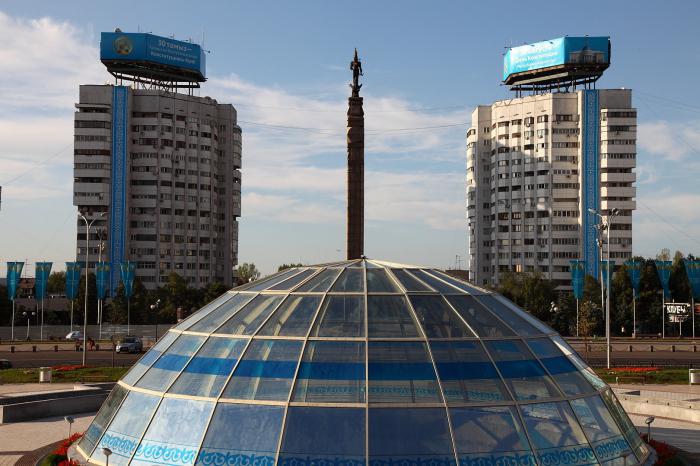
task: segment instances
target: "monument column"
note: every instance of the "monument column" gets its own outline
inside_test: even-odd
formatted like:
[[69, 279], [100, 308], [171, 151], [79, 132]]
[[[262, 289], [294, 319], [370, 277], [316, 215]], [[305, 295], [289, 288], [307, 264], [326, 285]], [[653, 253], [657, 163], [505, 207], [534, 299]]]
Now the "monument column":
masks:
[[348, 160], [347, 173], [347, 260], [362, 258], [364, 252], [364, 123], [363, 98], [359, 96], [359, 91], [362, 85], [358, 83], [362, 72], [361, 63], [358, 58], [356, 48], [354, 58], [349, 67], [353, 72], [352, 94], [348, 101], [347, 144], [347, 156]]

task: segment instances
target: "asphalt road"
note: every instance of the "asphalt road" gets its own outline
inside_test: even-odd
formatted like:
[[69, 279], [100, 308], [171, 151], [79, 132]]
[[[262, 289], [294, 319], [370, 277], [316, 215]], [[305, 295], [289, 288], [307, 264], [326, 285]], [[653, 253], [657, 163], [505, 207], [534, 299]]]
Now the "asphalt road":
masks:
[[[36, 352], [28, 351], [17, 351], [13, 354], [8, 351], [0, 351], [0, 359], [6, 359], [10, 361], [15, 368], [33, 368], [47, 366], [82, 364], [82, 352], [78, 352], [69, 350], [55, 352], [53, 351], [40, 351]], [[111, 351], [104, 350], [100, 351], [88, 351], [86, 360], [88, 365], [93, 366], [111, 366], [113, 353]], [[114, 362], [115, 366], [132, 366], [143, 354], [138, 354], [114, 353]]]

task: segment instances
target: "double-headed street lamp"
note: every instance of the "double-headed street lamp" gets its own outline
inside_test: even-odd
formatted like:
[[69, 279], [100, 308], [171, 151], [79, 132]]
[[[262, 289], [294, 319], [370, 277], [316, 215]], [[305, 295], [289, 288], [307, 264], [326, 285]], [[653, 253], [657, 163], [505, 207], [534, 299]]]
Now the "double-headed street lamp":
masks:
[[150, 305], [150, 309], [155, 313], [155, 339], [157, 342], [158, 338], [158, 318], [159, 308], [161, 300], [159, 298], [155, 303]]
[[26, 340], [29, 341], [30, 319], [30, 317], [34, 317], [36, 314], [37, 313], [33, 311], [30, 313], [26, 311], [22, 312], [23, 316], [27, 318], [27, 329]]
[[86, 366], [87, 331], [88, 298], [88, 285], [89, 263], [89, 231], [93, 223], [105, 215], [105, 212], [98, 212], [93, 220], [89, 222], [82, 212], [78, 212], [78, 216], [85, 222], [86, 230], [85, 277], [85, 295], [84, 318], [83, 343], [83, 350], [82, 365]]
[[[604, 230], [607, 234], [607, 242], [606, 281], [605, 323], [606, 329], [606, 346], [607, 368], [610, 369], [611, 365], [610, 357], [611, 359], [610, 348], [611, 343], [610, 326], [610, 277], [611, 273], [610, 268], [610, 232], [612, 223], [614, 219], [620, 212], [618, 208], [613, 208], [608, 213], [607, 217], [603, 217], [599, 212], [593, 209], [588, 209], [589, 212], [596, 215], [600, 218], [600, 226], [599, 230], [602, 240], [602, 233]], [[603, 246], [601, 244], [601, 256]]]

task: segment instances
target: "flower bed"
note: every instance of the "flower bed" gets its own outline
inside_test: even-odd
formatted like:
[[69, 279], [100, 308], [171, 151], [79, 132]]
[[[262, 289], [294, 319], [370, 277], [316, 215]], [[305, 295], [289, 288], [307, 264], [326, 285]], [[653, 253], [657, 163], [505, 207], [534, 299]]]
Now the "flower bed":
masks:
[[647, 434], [642, 434], [641, 436], [643, 440], [655, 449], [657, 454], [657, 460], [653, 466], [682, 466], [686, 463], [678, 456], [678, 449], [664, 442], [653, 439], [649, 440], [647, 438]]
[[73, 460], [68, 460], [67, 453], [71, 445], [79, 440], [83, 435], [83, 433], [75, 433], [68, 438], [64, 440], [56, 449], [42, 460], [41, 466], [79, 466], [79, 463]]
[[619, 372], [640, 373], [647, 373], [660, 371], [658, 367], [620, 367], [618, 368], [611, 368], [610, 371], [615, 372]]

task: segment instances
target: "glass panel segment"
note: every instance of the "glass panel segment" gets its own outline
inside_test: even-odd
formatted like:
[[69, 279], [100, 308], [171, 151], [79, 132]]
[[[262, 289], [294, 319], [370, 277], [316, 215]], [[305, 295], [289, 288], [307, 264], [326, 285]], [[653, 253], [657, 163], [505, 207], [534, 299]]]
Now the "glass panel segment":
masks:
[[346, 268], [332, 287], [331, 292], [364, 292], [364, 276], [363, 269], [359, 268]]
[[109, 457], [110, 464], [117, 466], [123, 466], [128, 463], [138, 444], [140, 438], [151, 419], [152, 415], [161, 399], [160, 397], [132, 391], [127, 396], [105, 433], [100, 440], [92, 458], [103, 462], [105, 459], [101, 448], [109, 448], [114, 453]]
[[625, 466], [635, 464], [637, 460], [629, 445], [600, 397], [596, 395], [589, 398], [573, 400], [570, 403], [580, 423], [588, 437], [595, 452], [602, 464], [610, 466]]
[[481, 295], [486, 294], [485, 292], [451, 276], [445, 273], [432, 269], [428, 271], [443, 280], [470, 294], [475, 295]]
[[479, 342], [471, 341], [456, 341], [452, 342], [438, 341], [431, 341], [430, 345], [441, 382], [445, 398], [449, 402], [490, 402], [507, 400], [511, 399], [493, 364], [489, 359]]
[[252, 335], [269, 316], [284, 297], [281, 295], [258, 295], [238, 312], [216, 330], [216, 334]]
[[498, 319], [488, 310], [483, 306], [473, 297], [465, 295], [454, 295], [445, 297], [452, 304], [459, 314], [480, 337], [492, 337], [515, 336], [515, 333]]
[[[497, 299], [492, 295], [482, 295], [478, 297], [478, 301], [508, 325], [517, 335], [524, 336], [541, 335], [546, 332], [539, 331], [536, 327], [526, 320], [519, 314], [515, 312], [514, 308], [508, 306], [503, 302]], [[522, 314], [526, 311], [520, 311]]]
[[272, 340], [253, 340], [245, 353], [223, 393], [222, 397], [227, 398], [257, 400], [265, 400], [286, 401], [291, 387], [302, 347], [302, 341]]
[[241, 354], [247, 342], [245, 339], [211, 337], [190, 361], [183, 371], [169, 390], [169, 393], [185, 394], [195, 396], [214, 397], [218, 395]]
[[516, 314], [531, 325], [535, 327], [540, 333], [545, 334], [549, 334], [556, 333], [552, 329], [535, 317], [521, 308], [511, 301], [501, 295], [489, 295], [493, 298], [512, 310]]
[[561, 396], [551, 379], [546, 373], [541, 365], [527, 348], [521, 340], [490, 340], [484, 342], [503, 377], [517, 400], [536, 400]]
[[567, 402], [558, 402], [556, 403], [544, 403], [521, 405], [520, 408], [527, 431], [535, 449], [540, 464], [594, 465], [598, 463], [593, 451]]
[[299, 371], [292, 401], [309, 402], [352, 402], [357, 403], [365, 401], [365, 344], [361, 342], [335, 341], [310, 341], [306, 347]]
[[191, 357], [204, 341], [206, 337], [182, 334], [153, 365], [136, 384], [137, 387], [164, 392], [185, 366]]
[[248, 291], [261, 291], [267, 289], [272, 286], [283, 281], [299, 272], [299, 268], [291, 268], [277, 274], [267, 278], [263, 278], [262, 280], [252, 283], [250, 287], [244, 288]]
[[256, 295], [253, 294], [244, 293], [242, 294], [238, 294], [222, 304], [222, 305], [215, 309], [205, 317], [194, 324], [192, 326], [189, 330], [195, 332], [209, 333], [214, 331], [224, 322], [237, 312]]
[[550, 339], [546, 338], [531, 339], [526, 341], [532, 352], [536, 355], [563, 392], [567, 395], [572, 396], [580, 395], [588, 393], [593, 393], [596, 391], [593, 387], [571, 361], [571, 360], [564, 355]]
[[247, 405], [219, 403], [216, 408], [205, 437], [197, 461], [197, 465], [207, 466], [218, 465], [234, 465], [232, 464], [266, 466], [274, 463], [285, 408], [279, 406]]
[[151, 465], [155, 463], [174, 465], [187, 465], [194, 464], [202, 438], [214, 407], [214, 403], [210, 402], [172, 398], [164, 398], [131, 461], [130, 465]]
[[206, 316], [211, 312], [230, 299], [236, 294], [234, 293], [227, 292], [218, 297], [188, 317], [174, 328], [178, 330], [186, 330]]
[[296, 291], [301, 292], [326, 292], [339, 274], [340, 274], [342, 269], [328, 268], [323, 271], [299, 287]]
[[608, 409], [611, 415], [619, 427], [627, 441], [633, 448], [637, 457], [641, 462], [649, 452], [641, 439], [638, 432], [614, 394], [609, 388], [602, 393], [602, 398]]
[[146, 352], [132, 368], [122, 379], [122, 381], [132, 386], [161, 355], [172, 343], [176, 339], [179, 334], [172, 332], [166, 332], [156, 344], [150, 350]]
[[409, 270], [413, 275], [437, 291], [441, 293], [448, 294], [460, 294], [464, 293], [464, 292], [442, 281], [427, 273], [423, 270]]
[[450, 413], [456, 447], [459, 460], [461, 465], [506, 465], [535, 466], [536, 462], [520, 421], [515, 407], [507, 406], [499, 407], [485, 407], [451, 408]]
[[306, 296], [290, 294], [286, 300], [278, 307], [274, 314], [266, 323], [258, 333], [258, 335], [271, 336], [306, 336], [311, 325], [311, 322], [321, 301], [321, 296]]
[[454, 466], [455, 458], [447, 422], [446, 412], [444, 408], [369, 408], [369, 461], [371, 466], [406, 465]]
[[80, 448], [88, 455], [90, 455], [99, 439], [104, 432], [116, 411], [128, 393], [128, 390], [120, 385], [115, 385], [111, 392], [81, 439], [79, 443]]
[[401, 292], [395, 283], [388, 275], [385, 269], [373, 268], [367, 268], [367, 288], [368, 292]]
[[372, 295], [368, 297], [368, 332], [370, 338], [383, 338], [417, 337], [420, 335], [418, 329], [409, 309], [407, 299], [403, 296], [388, 296]]
[[393, 402], [400, 403], [439, 402], [440, 398], [434, 367], [429, 357], [425, 343], [419, 342], [370, 342], [368, 353], [369, 365], [368, 369], [369, 381], [369, 402]]
[[366, 462], [366, 453], [365, 440], [366, 424], [365, 419], [366, 413], [364, 408], [290, 407], [287, 416], [284, 436], [280, 452], [278, 465], [310, 466], [327, 465], [352, 466], [364, 466]]
[[598, 390], [608, 386], [579, 356], [565, 341], [565, 340], [558, 335], [554, 336], [550, 337], [555, 344], [569, 359], [578, 369], [585, 378]]
[[455, 312], [445, 301], [442, 296], [430, 295], [410, 295], [410, 299], [419, 321], [425, 332], [427, 338], [452, 338], [475, 337], [474, 333], [468, 328]]
[[327, 337], [360, 337], [364, 336], [365, 301], [364, 296], [328, 295], [323, 303], [312, 332], [312, 336]]
[[309, 268], [311, 269], [306, 269], [294, 276], [285, 280], [282, 282], [269, 288], [269, 290], [290, 290], [309, 277], [315, 273], [319, 269]]
[[401, 284], [408, 292], [433, 291], [425, 284], [403, 269], [391, 269], [393, 273], [397, 279]]

